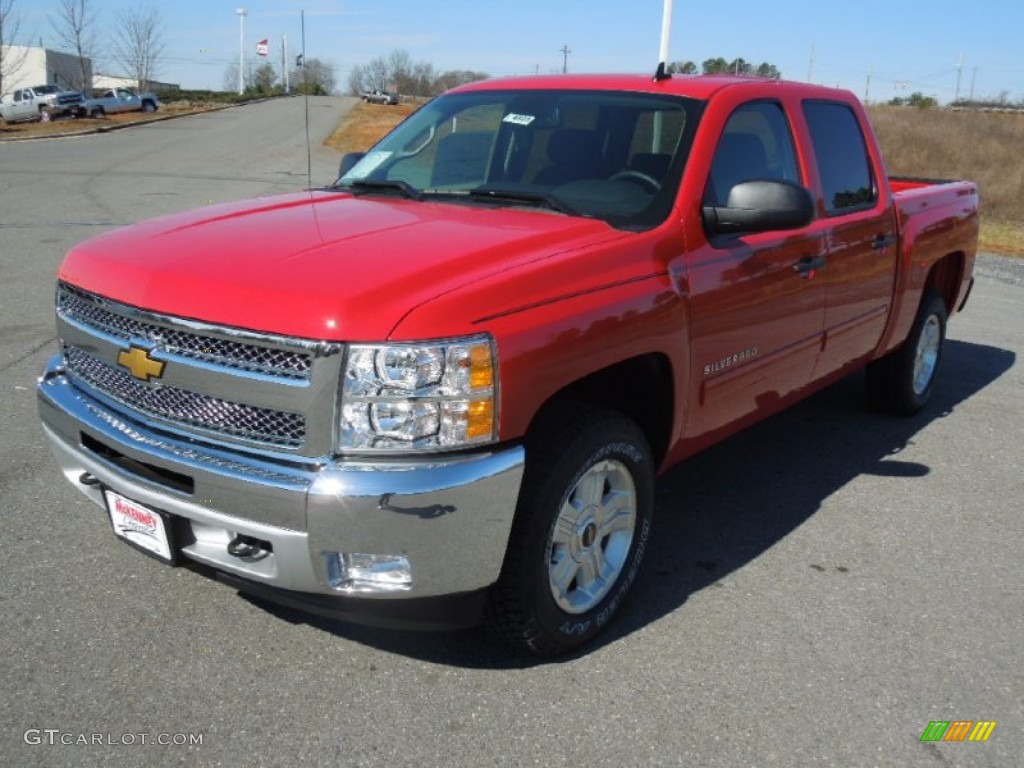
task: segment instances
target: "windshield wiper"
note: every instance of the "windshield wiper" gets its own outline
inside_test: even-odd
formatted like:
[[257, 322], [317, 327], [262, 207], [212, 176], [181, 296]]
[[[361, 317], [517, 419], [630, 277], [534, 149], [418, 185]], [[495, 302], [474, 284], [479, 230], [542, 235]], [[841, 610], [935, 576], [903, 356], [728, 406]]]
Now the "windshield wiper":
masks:
[[422, 200], [422, 195], [418, 190], [403, 180], [385, 180], [363, 179], [356, 179], [339, 186], [362, 190], [392, 190], [400, 192], [405, 198], [416, 200]]
[[468, 191], [468, 195], [472, 198], [500, 201], [512, 201], [543, 206], [561, 213], [574, 216], [582, 215], [579, 211], [555, 196], [545, 192], [481, 186]]

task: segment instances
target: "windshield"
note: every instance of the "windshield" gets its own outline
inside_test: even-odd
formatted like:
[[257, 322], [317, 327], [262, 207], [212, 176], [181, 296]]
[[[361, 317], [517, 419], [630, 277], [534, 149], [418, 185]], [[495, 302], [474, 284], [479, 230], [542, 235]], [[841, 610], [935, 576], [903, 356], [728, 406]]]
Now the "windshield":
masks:
[[50, 85], [45, 86], [39, 86], [34, 88], [35, 93], [38, 95], [43, 95], [57, 93], [60, 91], [56, 86]]
[[410, 198], [469, 204], [533, 206], [566, 214], [597, 218], [624, 229], [645, 229], [663, 221], [671, 207], [701, 103], [688, 99], [639, 93], [600, 91], [517, 90], [456, 93], [442, 96], [421, 108], [380, 142], [336, 183], [357, 193], [400, 194]]

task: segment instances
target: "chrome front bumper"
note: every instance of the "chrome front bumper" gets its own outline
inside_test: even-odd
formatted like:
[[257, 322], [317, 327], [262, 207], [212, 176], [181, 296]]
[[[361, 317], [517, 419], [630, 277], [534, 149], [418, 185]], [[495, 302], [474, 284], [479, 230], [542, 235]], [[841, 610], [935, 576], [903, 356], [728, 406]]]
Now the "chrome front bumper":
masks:
[[[44, 431], [63, 473], [74, 486], [104, 508], [103, 487], [174, 516], [176, 529], [182, 531], [180, 555], [263, 587], [297, 593], [344, 598], [347, 591], [330, 586], [326, 553], [373, 553], [402, 555], [410, 562], [412, 581], [407, 589], [376, 592], [359, 591], [357, 597], [381, 601], [397, 601], [479, 591], [497, 580], [504, 557], [523, 472], [524, 452], [519, 445], [485, 453], [400, 461], [310, 461], [288, 456], [281, 461], [181, 439], [115, 412], [70, 384], [60, 366], [60, 356], [52, 358], [38, 384], [38, 403]], [[261, 558], [243, 558], [228, 553], [227, 544], [239, 534], [271, 545]]]

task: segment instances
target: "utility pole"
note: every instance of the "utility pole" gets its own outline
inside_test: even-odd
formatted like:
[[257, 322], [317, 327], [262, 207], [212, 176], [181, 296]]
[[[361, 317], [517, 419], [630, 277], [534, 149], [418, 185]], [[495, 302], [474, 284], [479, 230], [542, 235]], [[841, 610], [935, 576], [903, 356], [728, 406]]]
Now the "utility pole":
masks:
[[971, 81], [969, 101], [974, 102], [975, 84], [977, 72], [977, 67], [974, 67], [972, 71], [972, 77]]
[[563, 74], [567, 73], [567, 62], [568, 56], [571, 51], [566, 43], [560, 51], [563, 53]]
[[240, 96], [244, 93], [244, 20], [247, 14], [247, 10], [243, 7], [236, 8], [240, 21], [240, 48], [239, 61], [238, 92]]
[[659, 63], [667, 67], [669, 62], [670, 36], [673, 4], [673, 0], [663, 0], [663, 10], [662, 25], [659, 48]]
[[872, 75], [872, 71], [870, 68], [867, 77], [865, 91], [864, 102], [866, 105], [869, 101], [869, 97]]
[[957, 77], [955, 95], [954, 99], [954, 103], [959, 101], [959, 97], [961, 84], [961, 80], [963, 64], [963, 54], [961, 53], [959, 57], [957, 68]]
[[290, 92], [288, 66], [287, 35], [282, 35], [282, 71], [285, 95]]
[[815, 44], [812, 42], [810, 54], [809, 66], [807, 80], [808, 83], [813, 83], [813, 74], [815, 58]]

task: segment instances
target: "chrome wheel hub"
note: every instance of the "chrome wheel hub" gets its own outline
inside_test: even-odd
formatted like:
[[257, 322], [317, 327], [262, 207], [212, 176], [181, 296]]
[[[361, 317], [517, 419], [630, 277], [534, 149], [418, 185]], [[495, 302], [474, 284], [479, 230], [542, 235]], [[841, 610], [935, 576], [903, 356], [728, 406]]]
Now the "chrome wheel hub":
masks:
[[636, 526], [636, 490], [630, 473], [622, 461], [606, 460], [594, 464], [582, 476], [566, 497], [550, 533], [547, 550], [549, 584], [554, 600], [563, 611], [573, 614], [585, 613], [599, 603], [617, 582], [625, 565]]
[[941, 328], [939, 320], [935, 315], [929, 315], [923, 327], [918, 342], [914, 361], [912, 386], [915, 394], [919, 396], [928, 388], [937, 367], [941, 342]]

